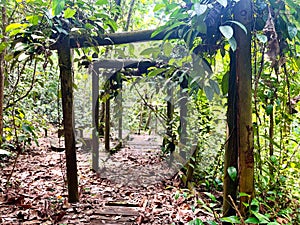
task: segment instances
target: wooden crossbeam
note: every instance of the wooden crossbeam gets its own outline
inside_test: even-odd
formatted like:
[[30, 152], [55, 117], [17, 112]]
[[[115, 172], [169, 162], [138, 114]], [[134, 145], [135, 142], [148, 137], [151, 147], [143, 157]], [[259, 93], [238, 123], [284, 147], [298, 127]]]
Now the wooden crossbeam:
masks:
[[[165, 36], [165, 35], [164, 31], [154, 36], [152, 36], [153, 32], [157, 31], [155, 30], [144, 30], [140, 31], [127, 32], [117, 33], [105, 34], [95, 37], [82, 36], [76, 37], [70, 37], [70, 47], [73, 48], [82, 48], [87, 47], [102, 46], [115, 45], [132, 43], [139, 42], [147, 41], [164, 40]], [[180, 38], [177, 32], [172, 32], [171, 35], [168, 35], [167, 39], [178, 39]], [[51, 46], [51, 49], [57, 49], [58, 45], [56, 43]]]

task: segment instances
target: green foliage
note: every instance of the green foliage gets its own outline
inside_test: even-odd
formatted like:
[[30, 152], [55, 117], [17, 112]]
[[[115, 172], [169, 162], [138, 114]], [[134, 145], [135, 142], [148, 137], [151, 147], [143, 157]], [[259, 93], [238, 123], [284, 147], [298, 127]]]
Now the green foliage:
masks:
[[230, 177], [233, 181], [235, 181], [237, 177], [237, 169], [234, 167], [228, 167], [227, 171]]
[[[298, 105], [291, 103], [295, 97], [299, 95], [299, 87], [297, 84], [299, 77], [299, 70], [295, 68], [295, 61], [300, 49], [296, 46], [299, 41], [299, 34], [293, 27], [299, 25], [298, 19], [300, 11], [300, 7], [292, 1], [283, 2], [265, 1], [259, 1], [256, 8], [257, 22], [255, 29], [255, 37], [254, 41], [256, 48], [253, 49], [254, 55], [254, 62], [253, 66], [255, 74], [254, 103], [254, 127], [257, 171], [256, 176], [258, 192], [257, 193], [265, 211], [272, 217], [284, 217], [286, 221], [300, 221], [296, 216], [300, 197], [298, 189], [299, 183], [299, 176], [294, 174], [294, 168], [299, 168], [300, 162], [295, 150], [298, 146], [299, 134], [295, 129], [299, 123], [299, 117], [295, 111]], [[254, 218], [261, 223], [263, 219], [254, 214]], [[274, 39], [269, 35], [272, 33], [276, 35]], [[276, 41], [279, 45], [274, 44]], [[268, 58], [264, 57], [268, 54]], [[270, 4], [269, 8], [266, 6]], [[284, 59], [283, 63], [280, 62]]]

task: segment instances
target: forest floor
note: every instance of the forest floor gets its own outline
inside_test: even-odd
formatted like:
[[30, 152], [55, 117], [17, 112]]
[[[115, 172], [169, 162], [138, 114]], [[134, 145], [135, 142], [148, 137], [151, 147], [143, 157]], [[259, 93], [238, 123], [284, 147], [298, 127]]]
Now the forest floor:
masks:
[[[169, 163], [160, 156], [159, 142], [155, 138], [148, 136], [139, 136], [135, 135], [121, 150], [112, 155], [100, 156], [100, 170], [97, 174], [91, 170], [91, 152], [81, 149], [77, 151], [80, 202], [70, 204], [67, 200], [65, 158], [64, 152], [51, 151], [49, 138], [39, 138], [39, 146], [32, 146], [19, 156], [16, 167], [8, 184], [7, 180], [11, 173], [15, 157], [0, 160], [0, 218], [0, 224], [107, 224], [111, 225], [116, 224], [186, 224], [197, 217], [203, 221], [214, 220], [214, 208], [220, 208], [220, 204], [216, 201], [212, 206], [212, 200], [206, 192], [197, 191], [193, 192], [183, 188], [177, 172], [169, 167]], [[220, 196], [220, 192], [215, 194]]]

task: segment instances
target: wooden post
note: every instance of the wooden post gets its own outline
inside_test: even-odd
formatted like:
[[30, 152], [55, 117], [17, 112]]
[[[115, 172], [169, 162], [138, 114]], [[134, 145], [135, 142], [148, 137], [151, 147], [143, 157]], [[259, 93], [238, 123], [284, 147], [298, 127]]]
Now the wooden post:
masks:
[[[167, 134], [171, 139], [172, 135], [172, 123], [174, 111], [174, 104], [173, 91], [173, 87], [169, 87], [167, 90], [167, 99], [168, 97], [167, 106]], [[172, 85], [171, 83], [170, 85]]]
[[58, 44], [58, 53], [60, 72], [61, 87], [62, 97], [63, 117], [65, 138], [65, 148], [66, 160], [67, 174], [68, 194], [69, 202], [71, 203], [79, 201], [78, 189], [77, 166], [75, 143], [75, 133], [73, 115], [73, 76], [71, 58], [70, 45], [70, 41], [69, 36], [64, 36], [59, 39]]
[[110, 99], [108, 99], [106, 100], [105, 109], [105, 149], [108, 153], [110, 150]]
[[120, 91], [117, 97], [117, 105], [119, 110], [118, 121], [118, 139], [121, 144], [122, 144], [123, 135], [122, 137], [123, 128], [122, 130], [123, 124], [123, 112], [122, 95], [122, 82], [121, 85]]
[[[223, 202], [223, 216], [225, 217], [233, 215], [236, 213], [231, 201], [230, 196], [236, 202], [237, 195], [238, 179], [232, 180], [230, 177], [227, 170], [231, 167], [238, 169], [238, 156], [237, 135], [236, 122], [237, 116], [237, 110], [236, 99], [237, 93], [236, 74], [235, 63], [236, 59], [235, 55], [231, 51], [230, 58], [230, 70], [229, 83], [228, 96], [227, 119], [227, 137], [228, 141], [225, 147], [224, 168], [224, 179]], [[229, 224], [228, 222], [224, 224]]]
[[94, 171], [98, 171], [99, 167], [99, 137], [98, 133], [99, 129], [99, 76], [98, 74], [94, 69], [92, 65], [92, 125], [93, 129], [92, 134], [92, 168]]
[[[254, 146], [253, 139], [252, 116], [252, 87], [251, 52], [251, 31], [253, 18], [252, 5], [252, 0], [240, 0], [236, 5], [234, 9], [234, 20], [243, 24], [247, 30], [247, 34], [239, 27], [235, 28], [234, 36], [237, 42], [236, 59], [237, 95], [237, 128], [238, 136], [237, 142], [238, 146], [239, 172], [239, 192], [245, 193], [252, 197], [254, 194], [254, 156], [253, 152]], [[240, 211], [242, 216], [246, 216], [248, 208], [242, 202], [249, 203], [250, 199], [246, 196], [241, 196], [240, 201]]]
[[[184, 76], [183, 80], [180, 84], [180, 129], [181, 127], [180, 134], [180, 143], [184, 146], [186, 146], [187, 142], [187, 114], [188, 110], [187, 108], [188, 96], [187, 89], [188, 85], [188, 81], [186, 77]], [[186, 153], [184, 148], [181, 148], [180, 150], [180, 154], [183, 159], [186, 159]]]
[[[173, 91], [173, 87], [168, 87], [167, 90], [167, 100], [168, 98], [167, 105], [167, 130], [166, 132], [168, 140], [167, 143], [168, 143], [167, 147], [170, 152], [170, 157], [169, 166], [171, 166], [174, 161], [174, 153], [175, 147], [173, 133], [173, 128], [172, 123], [174, 111], [174, 104]], [[169, 84], [172, 85], [172, 84], [173, 83]]]
[[[234, 36], [237, 42], [237, 47], [236, 51], [231, 53], [228, 99], [227, 123], [228, 125], [228, 139], [225, 151], [224, 166], [224, 179], [223, 202], [223, 216], [227, 217], [228, 216], [235, 215], [236, 212], [229, 196], [236, 202], [237, 194], [239, 184], [239, 192], [247, 193], [249, 196], [253, 196], [254, 190], [254, 168], [253, 145], [252, 115], [252, 111], [251, 107], [252, 103], [251, 99], [252, 95], [252, 88], [251, 55], [251, 32], [252, 10], [252, 5], [251, 0], [241, 0], [235, 5], [234, 12], [234, 19], [244, 25], [247, 30], [247, 34], [239, 27], [235, 28]], [[246, 206], [241, 203], [246, 202], [247, 204], [249, 200], [247, 196], [242, 196], [240, 199], [240, 205], [239, 210], [242, 216], [246, 216]], [[238, 175], [234, 181], [228, 174], [228, 168], [235, 168]]]

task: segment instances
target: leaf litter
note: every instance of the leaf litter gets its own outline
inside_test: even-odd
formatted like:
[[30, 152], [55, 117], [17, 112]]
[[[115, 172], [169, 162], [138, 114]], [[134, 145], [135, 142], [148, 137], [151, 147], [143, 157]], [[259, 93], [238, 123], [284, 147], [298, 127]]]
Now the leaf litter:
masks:
[[25, 225], [34, 224], [155, 224], [186, 224], [197, 217], [204, 221], [213, 220], [213, 211], [209, 212], [206, 202], [210, 202], [208, 198], [196, 192], [192, 195], [189, 190], [183, 188], [178, 175], [170, 177], [171, 174], [162, 162], [159, 149], [142, 151], [138, 146], [125, 147], [111, 157], [98, 173], [91, 171], [91, 153], [80, 148], [77, 152], [77, 159], [80, 202], [69, 204], [67, 199], [65, 157], [64, 152], [55, 152], [51, 150], [49, 138], [40, 138], [38, 146], [32, 146], [19, 156], [16, 168], [8, 186], [5, 185], [12, 169], [14, 159], [13, 157], [0, 160], [0, 165], [2, 172], [0, 176], [0, 223], [5, 225], [12, 224], [21, 224]]

